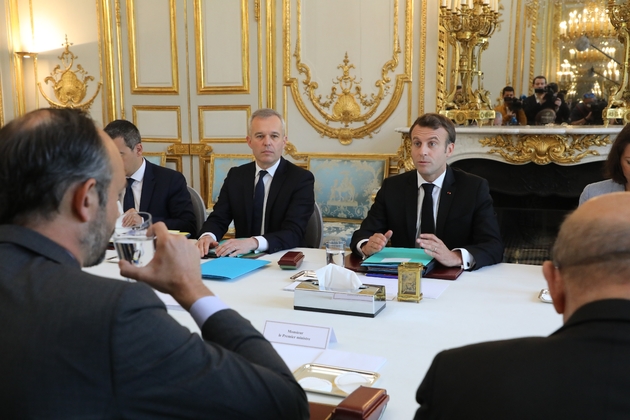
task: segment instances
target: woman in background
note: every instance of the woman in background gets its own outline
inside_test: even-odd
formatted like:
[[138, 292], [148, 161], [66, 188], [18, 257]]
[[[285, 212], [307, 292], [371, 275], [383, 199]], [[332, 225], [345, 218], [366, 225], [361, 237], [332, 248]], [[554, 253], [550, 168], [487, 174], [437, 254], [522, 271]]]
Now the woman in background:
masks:
[[630, 141], [630, 125], [626, 125], [618, 135], [611, 148], [604, 166], [605, 170], [605, 176], [610, 177], [610, 179], [590, 184], [585, 187], [579, 199], [579, 205], [596, 196], [613, 192], [630, 191], [630, 187], [629, 183], [630, 177]]

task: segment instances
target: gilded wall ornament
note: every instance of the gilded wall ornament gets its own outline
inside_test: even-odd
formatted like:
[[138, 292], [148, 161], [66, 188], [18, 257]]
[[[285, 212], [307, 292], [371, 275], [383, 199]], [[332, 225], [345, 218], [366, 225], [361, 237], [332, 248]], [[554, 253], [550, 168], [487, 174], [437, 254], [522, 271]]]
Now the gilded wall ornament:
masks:
[[76, 56], [69, 50], [69, 46], [74, 44], [69, 43], [66, 35], [64, 52], [58, 57], [64, 67], [62, 71], [61, 65], [56, 65], [50, 75], [43, 80], [47, 84], [51, 82], [57, 102], [47, 95], [42, 88], [41, 83], [37, 82], [40, 92], [52, 108], [71, 108], [80, 109], [87, 112], [96, 98], [103, 83], [99, 82], [95, 93], [88, 101], [81, 103], [87, 94], [87, 86], [89, 81], [93, 81], [94, 77], [89, 75], [80, 64], [77, 64], [77, 70], [72, 70]]
[[[319, 85], [313, 78], [311, 68], [302, 61], [301, 40], [301, 1], [297, 0], [297, 26], [295, 46], [292, 54], [291, 37], [285, 37], [284, 69], [285, 83], [289, 88], [296, 107], [305, 120], [322, 136], [338, 139], [341, 144], [348, 145], [355, 139], [370, 137], [378, 130], [393, 113], [400, 101], [406, 84], [411, 82], [411, 46], [412, 26], [411, 21], [412, 1], [406, 0], [404, 63], [401, 74], [392, 74], [399, 66], [401, 49], [398, 37], [398, 0], [394, 0], [393, 27], [393, 46], [391, 58], [382, 65], [380, 78], [374, 82], [377, 92], [370, 94], [364, 93], [365, 89], [352, 73], [353, 66], [346, 52], [343, 63], [338, 66], [342, 73], [334, 80], [329, 94], [318, 94]], [[290, 34], [290, 6], [288, 1], [285, 6], [285, 31]], [[291, 56], [295, 57], [295, 67], [302, 80], [291, 76]], [[357, 123], [362, 124], [358, 127], [351, 126]], [[341, 125], [336, 127], [332, 123], [337, 123]], [[389, 101], [383, 100], [388, 96]]]
[[501, 155], [508, 163], [521, 164], [532, 162], [541, 165], [552, 163], [567, 164], [580, 162], [585, 157], [589, 155], [598, 156], [599, 152], [590, 148], [603, 146], [610, 144], [609, 135], [584, 135], [580, 136], [550, 135], [497, 136], [480, 140], [480, 145], [493, 148], [488, 153]]

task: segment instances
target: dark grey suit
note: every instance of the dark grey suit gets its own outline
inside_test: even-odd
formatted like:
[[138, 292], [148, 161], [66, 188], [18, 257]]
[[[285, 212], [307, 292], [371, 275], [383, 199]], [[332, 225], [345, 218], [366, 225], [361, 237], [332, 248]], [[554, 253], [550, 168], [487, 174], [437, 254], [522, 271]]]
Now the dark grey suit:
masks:
[[[314, 177], [312, 173], [281, 158], [270, 187], [265, 208], [265, 232], [264, 237], [268, 242], [268, 254], [305, 245], [304, 237], [308, 221], [314, 210]], [[221, 189], [217, 202], [198, 235], [211, 231], [219, 241], [227, 231], [230, 223], [234, 221], [236, 238], [252, 237], [252, 213], [255, 173], [256, 167], [254, 162], [230, 169]]]
[[437, 355], [417, 392], [417, 400], [421, 405], [414, 419], [514, 419], [629, 419], [630, 412], [630, 301], [619, 299], [593, 302], [578, 309], [563, 326], [549, 337], [535, 337], [477, 344], [442, 352]]
[[232, 310], [219, 311], [208, 319], [202, 327], [203, 340], [179, 324], [167, 313], [163, 304], [147, 285], [97, 277], [82, 271], [77, 262], [65, 249], [34, 231], [13, 225], [2, 225], [0, 229], [0, 318], [3, 324], [0, 336], [0, 404], [3, 418], [104, 418], [196, 418], [211, 419], [308, 418], [308, 407], [305, 395], [284, 363], [266, 340], [248, 322]]
[[[473, 269], [501, 262], [503, 257], [503, 246], [487, 180], [447, 166], [446, 173], [440, 195], [435, 234], [449, 249], [464, 248], [475, 258], [476, 264]], [[392, 229], [391, 246], [413, 248], [416, 243], [416, 226], [418, 215], [418, 187], [417, 174], [415, 170], [385, 179], [366, 218], [359, 229], [352, 235], [351, 250], [358, 255], [356, 245], [363, 239], [367, 239], [375, 233], [385, 233]]]

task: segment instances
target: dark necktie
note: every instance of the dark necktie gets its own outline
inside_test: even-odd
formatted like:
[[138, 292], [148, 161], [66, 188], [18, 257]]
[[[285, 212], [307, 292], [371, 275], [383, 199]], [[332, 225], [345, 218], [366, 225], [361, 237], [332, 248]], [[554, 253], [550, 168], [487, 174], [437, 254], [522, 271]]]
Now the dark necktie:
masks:
[[131, 186], [135, 180], [132, 178], [127, 178], [127, 185], [124, 198], [123, 207], [123, 211], [125, 212], [130, 209], [135, 208], [135, 205], [133, 193]]
[[254, 191], [253, 208], [252, 215], [253, 213], [252, 224], [252, 236], [256, 236], [261, 234], [263, 211], [264, 197], [265, 193], [265, 189], [263, 180], [268, 171], [262, 170], [259, 173], [259, 178]]
[[429, 183], [423, 183], [422, 187], [424, 190], [424, 196], [421, 208], [421, 233], [435, 233], [435, 224], [433, 206], [433, 201], [432, 192], [435, 184]]

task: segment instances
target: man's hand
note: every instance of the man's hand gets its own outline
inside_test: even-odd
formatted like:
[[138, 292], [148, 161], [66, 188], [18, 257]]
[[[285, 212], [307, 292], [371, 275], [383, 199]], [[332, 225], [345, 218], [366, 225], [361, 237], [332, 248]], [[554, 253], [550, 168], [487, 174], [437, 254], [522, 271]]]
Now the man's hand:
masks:
[[200, 263], [199, 256], [194, 244], [183, 236], [170, 234], [164, 223], [159, 222], [152, 225], [156, 236], [156, 250], [153, 258], [146, 267], [137, 267], [125, 260], [119, 260], [121, 275], [141, 281], [162, 292], [170, 294], [184, 309], [189, 310], [193, 303], [203, 296], [210, 296], [214, 294], [201, 282]]
[[361, 250], [365, 256], [369, 256], [374, 254], [382, 250], [387, 244], [389, 240], [393, 234], [393, 230], [389, 230], [384, 234], [376, 233], [369, 238], [367, 242], [362, 245]]
[[449, 267], [461, 266], [463, 263], [460, 250], [454, 251], [449, 250], [442, 241], [433, 234], [421, 234], [419, 239], [415, 241], [423, 248], [427, 254], [435, 259], [443, 265]]
[[213, 239], [211, 235], [207, 235], [200, 238], [199, 239], [196, 244], [200, 254], [200, 257], [204, 257], [208, 253], [210, 249], [215, 248], [218, 244], [218, 242]]
[[140, 224], [143, 222], [142, 218], [134, 208], [131, 208], [125, 212], [123, 216], [122, 223], [122, 227], [127, 227]]
[[226, 241], [220, 245], [216, 248], [216, 255], [220, 257], [223, 256], [236, 257], [237, 255], [244, 254], [248, 253], [257, 249], [259, 245], [257, 239], [253, 238], [231, 239]]

